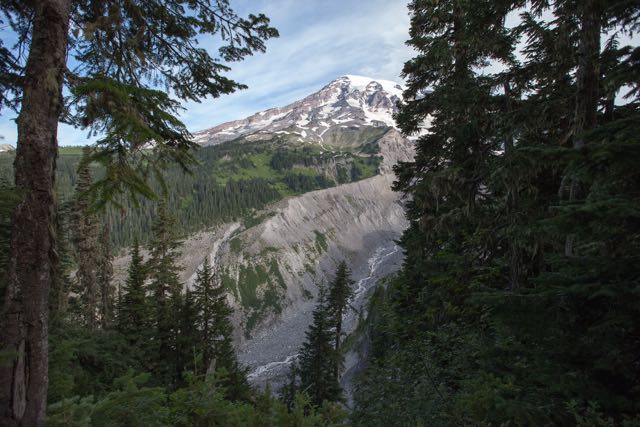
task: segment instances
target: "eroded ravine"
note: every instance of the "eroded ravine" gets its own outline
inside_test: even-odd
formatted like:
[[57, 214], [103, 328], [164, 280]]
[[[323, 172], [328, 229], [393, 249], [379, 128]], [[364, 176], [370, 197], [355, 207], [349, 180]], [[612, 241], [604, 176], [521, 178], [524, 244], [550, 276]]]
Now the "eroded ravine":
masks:
[[[276, 388], [285, 380], [289, 366], [297, 357], [299, 348], [303, 341], [306, 328], [310, 322], [315, 302], [311, 301], [301, 310], [296, 315], [284, 320], [264, 335], [245, 343], [240, 352], [240, 359], [250, 369], [249, 380], [260, 387], [268, 383]], [[358, 313], [364, 309], [371, 291], [379, 280], [399, 268], [402, 258], [401, 250], [394, 242], [390, 241], [375, 249], [372, 256], [368, 259], [365, 267], [354, 273], [355, 284], [354, 289], [354, 295], [350, 302], [351, 310], [345, 314], [344, 329], [347, 334], [353, 331], [357, 327]], [[352, 366], [347, 364], [344, 369], [348, 372]], [[259, 361], [273, 359], [265, 364]]]

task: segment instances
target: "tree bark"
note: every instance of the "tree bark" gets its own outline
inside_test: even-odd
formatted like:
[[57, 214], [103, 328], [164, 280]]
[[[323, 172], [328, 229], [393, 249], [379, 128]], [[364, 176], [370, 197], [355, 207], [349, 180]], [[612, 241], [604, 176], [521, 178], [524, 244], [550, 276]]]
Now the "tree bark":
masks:
[[30, 51], [26, 66], [21, 110], [18, 120], [18, 137], [15, 164], [15, 185], [22, 198], [13, 214], [9, 276], [9, 282], [4, 305], [0, 313], [0, 351], [11, 358], [0, 366], [0, 426], [40, 426], [43, 422], [45, 413], [48, 381], [48, 298], [53, 276], [53, 236], [55, 213], [54, 182], [55, 163], [57, 152], [57, 137], [58, 119], [62, 109], [62, 89], [66, 60], [70, 8], [69, 0], [43, 0], [36, 3]]
[[[598, 93], [600, 69], [600, 41], [602, 25], [599, 7], [601, 0], [584, 0], [581, 4], [580, 27], [580, 38], [578, 50], [578, 64], [576, 76], [576, 99], [574, 117], [574, 135], [573, 148], [578, 149], [583, 148], [585, 144], [583, 134], [584, 132], [594, 128], [597, 124], [597, 110], [599, 97]], [[576, 178], [572, 176], [569, 191], [569, 203], [578, 200], [582, 197], [580, 185]], [[572, 234], [567, 236], [565, 243], [565, 256], [573, 256], [576, 236]]]
[[[519, 244], [516, 238], [512, 236], [509, 245], [509, 275], [510, 289], [513, 291], [520, 289], [520, 283], [522, 267], [522, 252]], [[512, 226], [517, 225], [517, 219], [516, 214], [518, 203], [518, 185], [516, 180], [510, 180], [507, 185], [508, 189], [507, 194], [507, 212]], [[505, 96], [505, 114], [510, 118], [512, 112], [511, 91], [511, 85], [509, 81], [505, 81], [503, 85]], [[504, 147], [505, 151], [505, 155], [510, 165], [512, 161], [511, 158], [514, 148], [514, 137], [509, 131], [505, 136]]]
[[[336, 326], [335, 345], [335, 349], [337, 355], [340, 350], [340, 339], [342, 331], [342, 319], [343, 311], [341, 307], [339, 307], [336, 313]], [[337, 381], [341, 380], [340, 379], [340, 367], [338, 363], [335, 363], [334, 368], [334, 375]]]

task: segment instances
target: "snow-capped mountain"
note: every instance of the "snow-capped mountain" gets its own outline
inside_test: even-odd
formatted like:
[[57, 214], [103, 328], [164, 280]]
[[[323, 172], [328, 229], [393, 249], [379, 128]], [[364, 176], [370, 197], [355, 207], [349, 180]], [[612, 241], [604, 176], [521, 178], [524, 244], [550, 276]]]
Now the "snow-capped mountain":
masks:
[[395, 82], [359, 76], [345, 75], [333, 81], [319, 91], [301, 100], [280, 108], [273, 108], [253, 115], [245, 119], [230, 122], [195, 133], [194, 140], [201, 145], [214, 145], [241, 137], [258, 140], [274, 134], [287, 135], [294, 140], [331, 144], [341, 140], [334, 135], [349, 130], [357, 130], [361, 127], [396, 127], [392, 116], [397, 110], [397, 104], [402, 98], [403, 87]]
[[0, 144], [0, 152], [7, 152], [14, 151], [15, 149], [12, 145], [6, 144]]

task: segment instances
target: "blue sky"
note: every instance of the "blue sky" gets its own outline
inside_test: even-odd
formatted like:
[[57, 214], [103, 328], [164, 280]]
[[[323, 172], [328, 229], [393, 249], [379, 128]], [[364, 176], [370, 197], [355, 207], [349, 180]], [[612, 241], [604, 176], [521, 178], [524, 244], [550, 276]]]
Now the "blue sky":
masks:
[[[230, 65], [233, 69], [228, 76], [249, 86], [246, 90], [216, 99], [207, 99], [200, 103], [187, 103], [181, 117], [189, 130], [195, 131], [208, 128], [230, 120], [239, 119], [268, 108], [285, 105], [314, 92], [337, 77], [346, 74], [357, 74], [401, 82], [400, 75], [403, 63], [412, 56], [412, 51], [403, 43], [408, 39], [409, 21], [406, 0], [233, 0], [231, 4], [240, 15], [262, 12], [271, 18], [273, 24], [280, 32], [280, 38], [267, 41], [267, 52]], [[88, 143], [87, 132], [62, 125], [59, 131], [60, 145], [79, 145]], [[4, 142], [15, 145], [15, 114], [5, 112], [0, 118], [0, 135], [4, 136]], [[211, 38], [201, 40], [202, 47], [214, 49], [218, 43]]]

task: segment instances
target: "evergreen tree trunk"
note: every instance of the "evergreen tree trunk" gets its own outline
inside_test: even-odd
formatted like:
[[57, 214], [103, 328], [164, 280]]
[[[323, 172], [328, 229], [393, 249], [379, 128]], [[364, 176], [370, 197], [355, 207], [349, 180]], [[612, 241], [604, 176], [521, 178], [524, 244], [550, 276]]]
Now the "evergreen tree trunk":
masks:
[[37, 426], [42, 424], [45, 414], [48, 379], [48, 299], [54, 268], [52, 254], [53, 228], [55, 212], [54, 183], [58, 120], [62, 107], [62, 86], [65, 68], [70, 6], [69, 0], [44, 0], [36, 3], [30, 51], [26, 67], [21, 111], [18, 120], [18, 135], [15, 165], [15, 183], [22, 199], [14, 211], [9, 272], [9, 285], [0, 319], [0, 351], [15, 355], [13, 359], [0, 367], [0, 424], [4, 426]]
[[97, 280], [100, 291], [100, 314], [101, 328], [106, 329], [112, 325], [115, 302], [114, 299], [114, 289], [112, 285], [113, 273], [111, 241], [110, 240], [110, 229], [109, 225], [105, 225], [101, 234], [99, 249], [100, 255], [100, 261], [98, 265], [97, 276]]
[[81, 309], [85, 324], [91, 329], [96, 329], [99, 325], [101, 310], [100, 304], [101, 300], [99, 277], [104, 250], [100, 246], [100, 240], [97, 215], [92, 211], [88, 193], [93, 181], [90, 168], [90, 155], [91, 151], [89, 147], [84, 147], [83, 155], [77, 170], [77, 180], [72, 218], [73, 228], [73, 240], [75, 248], [75, 256], [77, 264], [76, 279], [76, 293], [80, 295]]
[[[521, 266], [522, 262], [521, 250], [517, 241], [516, 237], [512, 236], [509, 245], [509, 278], [510, 288], [512, 291], [517, 290], [520, 286], [520, 278], [522, 270]], [[516, 221], [516, 215], [518, 190], [516, 181], [514, 179], [508, 183], [507, 194], [507, 214], [510, 218], [510, 221], [513, 225]], [[507, 80], [504, 84], [505, 100], [505, 112], [508, 117], [512, 114], [511, 85]], [[511, 133], [507, 132], [504, 142], [506, 159], [513, 155], [514, 145], [514, 139]]]
[[[574, 132], [573, 147], [578, 150], [584, 147], [583, 133], [594, 128], [597, 123], [598, 89], [599, 85], [599, 68], [601, 21], [601, 15], [599, 11], [600, 0], [584, 0], [580, 4], [580, 39], [578, 51], [578, 65], [576, 79], [576, 97], [574, 121]], [[569, 203], [580, 199], [582, 190], [575, 177], [571, 177], [569, 193]], [[565, 242], [565, 256], [573, 256], [575, 235], [568, 235]]]
[[[342, 327], [342, 310], [340, 309], [336, 314], [336, 327], [335, 346], [335, 350], [336, 354], [339, 354], [340, 348], [340, 339]], [[340, 363], [335, 363], [334, 370], [334, 374], [336, 381], [340, 381]]]

